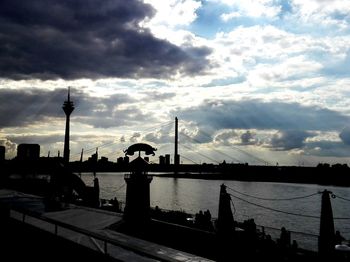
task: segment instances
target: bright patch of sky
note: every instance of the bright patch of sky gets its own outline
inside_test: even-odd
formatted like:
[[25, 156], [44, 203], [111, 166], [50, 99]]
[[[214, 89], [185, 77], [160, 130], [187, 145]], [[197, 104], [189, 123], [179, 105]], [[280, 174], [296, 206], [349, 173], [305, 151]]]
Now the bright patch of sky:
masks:
[[[161, 134], [163, 124], [182, 114], [182, 130], [194, 139], [203, 138], [202, 144], [193, 147], [203, 150], [219, 161], [224, 160], [209, 150], [214, 146], [244, 162], [257, 163], [255, 159], [239, 151], [231, 152], [227, 149], [234, 146], [265, 159], [270, 163], [294, 164], [301, 161], [313, 164], [327, 160], [343, 162], [350, 161], [350, 128], [350, 77], [348, 71], [350, 67], [350, 0], [161, 0], [143, 0], [153, 8], [132, 0], [134, 6], [124, 18], [113, 22], [123, 34], [112, 41], [97, 30], [97, 37], [88, 43], [94, 48], [85, 51], [92, 54], [92, 60], [85, 60], [72, 66], [55, 71], [56, 67], [42, 74], [31, 68], [24, 72], [12, 72], [8, 75], [8, 69], [3, 69], [0, 81], [0, 90], [4, 104], [11, 98], [21, 94], [23, 103], [38, 102], [44, 99], [40, 94], [40, 89], [51, 93], [59, 111], [66, 93], [60, 89], [71, 86], [78, 107], [72, 116], [72, 131], [77, 139], [72, 146], [78, 154], [85, 143], [93, 147], [113, 139], [122, 143], [110, 150], [110, 154], [131, 142], [140, 141], [158, 143], [160, 155], [169, 152], [164, 151], [173, 140], [171, 129], [166, 129], [167, 134]], [[41, 133], [44, 151], [52, 146], [57, 151], [62, 144], [58, 113], [46, 104], [41, 106], [52, 113], [41, 115], [41, 108], [27, 107], [36, 114], [36, 118], [25, 112], [19, 112], [18, 121], [13, 121], [7, 117], [6, 107], [0, 107], [3, 125], [0, 129], [0, 140], [8, 144], [17, 144], [30, 138], [38, 139]], [[77, 43], [76, 57], [81, 57], [81, 51], [91, 46], [71, 41], [67, 58]], [[202, 136], [198, 131], [204, 131], [211, 135], [211, 140]], [[329, 123], [329, 126], [318, 124], [317, 120]], [[207, 162], [197, 155], [197, 162]], [[34, 70], [32, 75], [25, 75], [29, 70]], [[26, 124], [33, 119], [35, 126]], [[108, 60], [116, 54], [117, 60]], [[65, 31], [58, 22], [59, 30]], [[121, 6], [125, 2], [116, 0]], [[70, 31], [66, 37], [73, 37]], [[99, 138], [105, 132], [105, 139]], [[108, 18], [105, 25], [110, 25]]]

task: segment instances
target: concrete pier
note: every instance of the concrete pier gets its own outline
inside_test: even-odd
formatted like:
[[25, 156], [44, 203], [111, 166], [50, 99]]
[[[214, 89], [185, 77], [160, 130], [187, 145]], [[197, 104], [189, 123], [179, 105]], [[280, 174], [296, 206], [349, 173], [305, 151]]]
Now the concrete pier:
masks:
[[[110, 226], [122, 221], [122, 215], [112, 212], [69, 204], [56, 211], [50, 212], [46, 212], [43, 198], [11, 190], [0, 189], [1, 228], [6, 228], [7, 234], [2, 234], [1, 240], [4, 244], [11, 245], [11, 249], [16, 250], [16, 238], [12, 238], [17, 236], [21, 243], [18, 247], [18, 253], [27, 245], [21, 240], [25, 239], [29, 242], [28, 246], [36, 246], [37, 252], [31, 255], [41, 257], [45, 252], [45, 259], [48, 250], [41, 249], [40, 245], [34, 245], [32, 241], [38, 241], [38, 243], [45, 243], [55, 250], [65, 250], [70, 249], [75, 250], [72, 255], [83, 258], [90, 252], [92, 256], [98, 256], [101, 261], [210, 261], [208, 259], [157, 244], [111, 230]], [[11, 238], [13, 243], [7, 242], [6, 237]], [[46, 242], [50, 240], [52, 244], [57, 246], [53, 247]], [[19, 227], [29, 229], [17, 231]], [[76, 248], [69, 248], [72, 244]], [[70, 254], [66, 254], [68, 259]], [[13, 236], [12, 232], [17, 235]]]

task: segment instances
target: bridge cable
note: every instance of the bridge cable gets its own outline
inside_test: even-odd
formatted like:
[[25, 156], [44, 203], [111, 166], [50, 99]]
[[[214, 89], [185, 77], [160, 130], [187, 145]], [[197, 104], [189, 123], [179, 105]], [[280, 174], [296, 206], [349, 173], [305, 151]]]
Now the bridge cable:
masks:
[[[241, 161], [236, 158], [233, 157], [217, 149], [212, 148], [211, 150], [212, 150], [218, 153], [226, 156], [237, 162], [242, 163]], [[197, 143], [198, 144], [203, 144], [202, 142], [197, 139], [193, 138], [188, 135], [184, 133], [180, 132], [180, 135], [182, 135]], [[216, 162], [220, 163], [217, 161], [216, 161]]]
[[115, 190], [116, 192], [120, 190], [127, 185], [126, 184], [125, 181], [122, 185]]
[[346, 201], [350, 201], [350, 199], [345, 198], [335, 194], [332, 194], [332, 196], [335, 196], [333, 197], [338, 198]]
[[[247, 155], [256, 160], [265, 164], [270, 164], [269, 162], [261, 158], [257, 157], [256, 156], [241, 149], [233, 145], [231, 145], [233, 148]], [[210, 134], [207, 133], [202, 130], [199, 130], [199, 132], [200, 132], [206, 136], [212, 138]]]
[[[110, 146], [110, 145], [118, 143], [118, 141], [111, 141], [113, 142], [108, 142], [103, 144], [99, 146], [92, 147], [85, 150], [84, 149], [84, 153], [86, 153], [95, 150], [96, 148], [100, 148], [98, 149], [105, 147]], [[173, 121], [167, 121], [169, 122], [161, 123], [161, 124], [154, 127], [143, 130], [141, 131], [144, 132], [151, 130], [155, 130], [154, 129], [167, 126], [173, 123]], [[73, 154], [72, 153], [71, 157], [82, 154], [81, 153], [81, 152]], [[132, 137], [131, 135], [130, 137]]]
[[196, 151], [189, 147], [184, 144], [182, 144], [180, 145], [190, 150], [195, 152], [195, 153], [204, 157], [210, 160], [219, 164], [219, 163], [221, 163], [216, 160], [206, 155]]
[[[154, 127], [148, 128], [140, 131], [144, 133], [149, 131], [157, 129], [161, 129], [174, 123], [172, 122], [174, 121], [170, 121], [163, 123]], [[152, 139], [144, 139], [140, 141], [142, 142], [144, 141], [154, 143], [158, 142], [155, 140], [157, 139], [156, 137]], [[119, 151], [114, 151], [110, 153], [106, 156], [114, 155], [113, 156]], [[132, 136], [133, 135], [128, 135], [130, 136], [125, 138], [127, 139], [130, 139]], [[171, 130], [170, 130], [165, 134], [169, 134]], [[163, 132], [162, 134], [164, 134]]]
[[320, 217], [318, 216], [306, 215], [294, 213], [289, 212], [276, 209], [264, 206], [259, 204], [253, 203], [251, 202], [236, 196], [232, 194], [229, 194], [229, 195], [242, 201], [258, 207], [266, 209], [277, 212], [289, 215], [293, 215], [295, 216], [311, 218], [320, 219]]
[[181, 157], [182, 158], [186, 159], [191, 162], [197, 165], [200, 165], [198, 163], [187, 157], [182, 154]]

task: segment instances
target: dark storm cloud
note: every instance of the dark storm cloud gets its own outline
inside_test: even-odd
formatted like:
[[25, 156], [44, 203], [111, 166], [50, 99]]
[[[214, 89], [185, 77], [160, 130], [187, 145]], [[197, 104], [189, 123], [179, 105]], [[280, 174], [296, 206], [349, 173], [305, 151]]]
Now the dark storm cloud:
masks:
[[[256, 134], [247, 129], [243, 134], [239, 134], [234, 130], [230, 130], [220, 133], [214, 137], [214, 141], [219, 143], [223, 145], [229, 146], [233, 144], [246, 145], [255, 145], [259, 143], [259, 141], [255, 138]], [[240, 142], [235, 142], [229, 141], [232, 139], [237, 140], [239, 137]]]
[[233, 130], [227, 130], [229, 131], [225, 131], [221, 133], [220, 133], [214, 137], [213, 141], [222, 145], [228, 146], [232, 145], [231, 139], [235, 139], [240, 135]]
[[46, 91], [37, 89], [35, 90], [8, 90], [0, 89], [0, 128], [15, 126], [24, 126], [33, 123], [33, 122], [42, 120], [46, 117], [61, 117], [63, 112], [61, 108], [63, 99], [66, 99], [67, 94], [67, 90], [59, 89], [52, 91]]
[[[53, 144], [59, 142], [63, 142], [63, 140], [64, 134], [54, 134], [50, 135], [30, 135], [12, 136], [8, 136], [7, 139], [18, 145], [18, 144], [27, 143], [33, 143], [43, 145], [49, 144]], [[74, 139], [74, 136], [71, 136], [72, 139]]]
[[161, 144], [173, 143], [174, 141], [174, 133], [173, 126], [170, 122], [170, 124], [166, 124], [158, 128], [154, 128], [152, 132], [147, 133], [144, 137], [144, 139], [152, 143]]
[[[0, 128], [24, 126], [42, 121], [48, 118], [61, 118], [63, 121], [65, 116], [62, 107], [63, 102], [67, 97], [67, 89], [56, 89], [52, 91], [39, 89], [21, 90], [8, 90], [0, 89]], [[131, 122], [138, 121], [149, 118], [142, 113], [136, 106], [125, 109], [118, 109], [118, 105], [135, 102], [135, 100], [126, 94], [118, 94], [103, 98], [95, 98], [74, 89], [71, 93], [71, 98], [76, 106], [72, 116], [74, 120], [97, 127], [101, 127], [105, 128], [115, 126], [119, 126]]]
[[157, 39], [146, 29], [140, 28], [138, 24], [144, 19], [152, 17], [155, 11], [152, 7], [137, 0], [106, 0], [102, 1], [94, 0], [33, 0], [29, 1], [13, 0], [1, 0], [0, 5], [0, 61], [0, 77], [16, 79], [33, 78], [49, 79], [58, 78], [70, 79], [83, 78], [116, 77], [131, 77], [135, 78], [148, 77], [162, 78], [172, 75], [178, 71], [185, 74], [196, 74], [208, 67], [207, 55], [212, 51], [205, 47], [196, 48], [190, 47], [178, 47], [164, 40]]
[[76, 121], [93, 126], [93, 127], [102, 128], [118, 127], [122, 126], [133, 125], [138, 124], [145, 121], [149, 121], [150, 122], [155, 121], [153, 117], [144, 113], [136, 106], [123, 110], [112, 110], [114, 111], [108, 110], [98, 111], [92, 112], [89, 116], [77, 117], [73, 119]]
[[225, 142], [233, 138], [235, 138], [239, 135], [233, 130], [228, 130], [230, 131], [226, 131], [221, 133], [216, 136], [215, 136], [214, 140], [217, 142]]
[[129, 141], [130, 139], [130, 142], [136, 142], [141, 138], [141, 134], [137, 132], [133, 133], [134, 134], [130, 137]]
[[205, 129], [261, 129], [294, 130], [319, 130], [323, 131], [332, 130], [340, 130], [344, 125], [350, 121], [350, 118], [338, 112], [323, 108], [306, 106], [296, 103], [270, 102], [265, 102], [258, 100], [226, 101], [204, 101], [201, 105], [177, 111], [179, 119], [192, 121], [196, 121], [199, 126]]
[[350, 126], [348, 126], [344, 128], [339, 135], [340, 138], [344, 144], [349, 145], [350, 145]]
[[248, 129], [247, 131], [242, 134], [241, 134], [240, 138], [241, 140], [241, 144], [246, 145], [252, 145], [256, 143], [257, 141], [253, 138], [255, 138], [255, 134], [251, 132]]
[[168, 134], [164, 134], [160, 132], [155, 132], [153, 133], [149, 133], [145, 135], [144, 139], [152, 143], [160, 144], [169, 143], [173, 143], [173, 136], [171, 136]]
[[315, 142], [311, 142], [306, 144], [305, 149], [311, 154], [315, 156], [330, 157], [350, 157], [350, 153], [349, 146], [341, 142], [335, 141], [319, 141]]
[[271, 147], [275, 150], [284, 150], [299, 149], [304, 147], [305, 145], [305, 139], [312, 136], [316, 135], [310, 132], [309, 132], [298, 130], [285, 130], [279, 132], [274, 135], [273, 136], [270, 142], [270, 147]]

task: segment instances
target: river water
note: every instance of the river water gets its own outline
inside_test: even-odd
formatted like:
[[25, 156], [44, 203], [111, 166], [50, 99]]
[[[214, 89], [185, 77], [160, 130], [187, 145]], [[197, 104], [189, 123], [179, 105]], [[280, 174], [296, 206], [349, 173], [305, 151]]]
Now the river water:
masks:
[[[333, 192], [336, 197], [331, 199], [335, 227], [346, 239], [350, 239], [350, 188], [307, 184], [260, 182], [249, 182], [222, 180], [185, 179], [154, 176], [150, 186], [151, 192], [151, 206], [158, 206], [163, 209], [180, 210], [194, 214], [202, 210], [209, 210], [213, 217], [217, 217], [219, 200], [220, 184], [226, 184], [228, 192], [232, 194], [232, 208], [235, 220], [240, 221], [253, 218], [257, 226], [264, 226], [266, 232], [274, 238], [278, 237], [280, 228], [284, 227], [292, 232], [292, 239], [296, 239], [300, 247], [312, 250], [317, 250], [317, 236], [319, 232], [319, 219], [321, 207], [321, 194], [316, 194], [326, 189]], [[124, 173], [97, 173], [100, 184], [100, 197], [107, 199], [116, 198], [121, 201], [125, 201], [126, 186], [124, 180]], [[82, 178], [86, 184], [92, 185], [93, 177], [92, 173], [83, 173]]]

